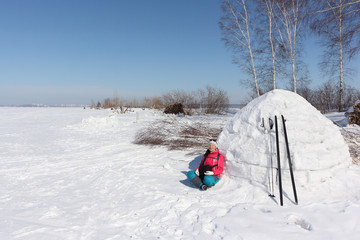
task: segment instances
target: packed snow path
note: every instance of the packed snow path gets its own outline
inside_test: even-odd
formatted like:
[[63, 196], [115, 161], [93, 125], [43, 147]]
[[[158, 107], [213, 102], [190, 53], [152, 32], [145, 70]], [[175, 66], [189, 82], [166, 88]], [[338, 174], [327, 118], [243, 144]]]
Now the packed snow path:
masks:
[[[132, 144], [133, 138], [137, 130], [154, 121], [164, 118], [162, 114], [147, 110], [138, 110], [140, 118], [137, 123], [135, 112], [123, 115], [114, 114], [110, 111], [73, 108], [0, 108], [0, 239], [157, 239], [358, 239], [360, 232], [360, 187], [357, 183], [360, 176], [359, 166], [355, 166], [339, 171], [336, 175], [320, 184], [304, 186], [298, 186], [299, 206], [293, 205], [291, 192], [284, 197], [284, 207], [280, 207], [276, 201], [268, 197], [267, 189], [241, 178], [231, 178], [225, 175], [215, 188], [202, 192], [192, 187], [185, 175], [186, 171], [193, 169], [199, 164], [201, 156], [188, 156], [186, 151], [169, 151], [165, 148], [151, 148]], [[230, 119], [233, 115], [223, 116]]]

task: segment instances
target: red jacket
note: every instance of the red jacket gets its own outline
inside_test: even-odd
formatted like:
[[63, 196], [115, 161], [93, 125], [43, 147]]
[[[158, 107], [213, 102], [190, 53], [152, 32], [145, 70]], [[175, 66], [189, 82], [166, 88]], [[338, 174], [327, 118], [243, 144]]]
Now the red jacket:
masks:
[[[214, 152], [210, 152], [205, 159], [204, 159], [206, 155], [205, 153], [200, 164], [198, 168], [197, 168], [198, 170], [203, 163], [204, 162], [204, 166], [207, 165], [211, 166], [215, 176], [216, 176], [220, 177], [223, 171], [224, 163], [224, 159], [222, 154], [219, 155], [219, 160], [217, 160], [218, 154], [219, 154], [219, 150], [217, 148]], [[205, 160], [205, 162], [203, 161]], [[215, 166], [216, 164], [217, 166]], [[215, 167], [213, 167], [214, 165]]]

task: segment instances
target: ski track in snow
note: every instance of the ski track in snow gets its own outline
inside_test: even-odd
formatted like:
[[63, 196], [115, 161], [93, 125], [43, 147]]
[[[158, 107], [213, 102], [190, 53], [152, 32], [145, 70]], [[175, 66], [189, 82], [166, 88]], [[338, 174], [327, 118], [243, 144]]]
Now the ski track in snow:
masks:
[[[136, 113], [118, 115], [106, 110], [95, 110], [71, 108], [0, 108], [0, 182], [0, 239], [265, 239], [357, 239], [360, 233], [360, 187], [354, 185], [354, 181], [358, 181], [360, 174], [359, 166], [354, 166], [334, 174], [334, 179], [329, 179], [319, 185], [305, 186], [298, 186], [299, 206], [294, 205], [292, 201], [292, 192], [285, 184], [284, 207], [279, 207], [276, 199], [269, 199], [266, 187], [242, 179], [230, 178], [225, 175], [215, 188], [202, 192], [194, 188], [186, 178], [186, 172], [198, 164], [201, 156], [188, 156], [186, 151], [169, 151], [165, 148], [151, 148], [133, 144], [132, 140], [137, 130], [156, 120], [164, 118], [162, 114], [147, 110], [137, 110], [141, 118], [136, 122]], [[334, 181], [341, 178], [342, 182]], [[228, 114], [225, 118], [232, 118]]]

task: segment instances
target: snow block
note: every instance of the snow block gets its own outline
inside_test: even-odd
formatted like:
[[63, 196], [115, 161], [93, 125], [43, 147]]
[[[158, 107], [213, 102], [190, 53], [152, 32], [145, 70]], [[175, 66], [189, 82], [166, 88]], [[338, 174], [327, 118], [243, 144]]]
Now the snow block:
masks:
[[[338, 168], [348, 167], [351, 163], [351, 159], [348, 147], [343, 138], [338, 127], [323, 115], [300, 95], [286, 90], [273, 90], [255, 99], [237, 113], [226, 125], [217, 140], [219, 147], [226, 158], [227, 163], [226, 171], [229, 176], [240, 177], [266, 184], [269, 173], [270, 157], [272, 156], [273, 166], [276, 167], [276, 159], [275, 126], [272, 130], [270, 134], [261, 127], [262, 118], [264, 118], [265, 127], [269, 132], [269, 118], [275, 121], [274, 116], [277, 114], [279, 130], [280, 152], [282, 171], [283, 181], [288, 181], [290, 177], [282, 122], [281, 115], [285, 117], [291, 157], [293, 163], [293, 167], [296, 183], [305, 184], [310, 181], [324, 181], [324, 178], [332, 176], [332, 172]], [[270, 154], [270, 136], [272, 143], [272, 149], [273, 155]]]

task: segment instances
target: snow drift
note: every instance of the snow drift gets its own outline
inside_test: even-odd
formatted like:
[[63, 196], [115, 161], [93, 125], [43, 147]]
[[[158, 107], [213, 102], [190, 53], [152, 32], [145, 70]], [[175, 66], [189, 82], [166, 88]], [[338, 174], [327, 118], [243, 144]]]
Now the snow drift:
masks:
[[[324, 179], [332, 175], [333, 169], [350, 166], [351, 160], [348, 148], [338, 128], [328, 119], [324, 116], [302, 97], [292, 92], [284, 90], [274, 90], [255, 99], [237, 113], [227, 124], [218, 138], [219, 147], [225, 155], [227, 160], [227, 174], [231, 177], [240, 177], [266, 184], [269, 173], [271, 158], [275, 169], [277, 159], [276, 155], [275, 132], [275, 116], [277, 116], [279, 130], [280, 152], [282, 170], [285, 177], [282, 181], [287, 181], [289, 168], [287, 160], [285, 141], [283, 133], [282, 114], [286, 120], [286, 126], [289, 143], [290, 153], [297, 183], [305, 184], [311, 181], [324, 181]], [[269, 117], [274, 121], [274, 126], [271, 132], [269, 126]], [[264, 118], [265, 128], [261, 127], [262, 119]], [[270, 141], [272, 144], [272, 149], [270, 146]]]

